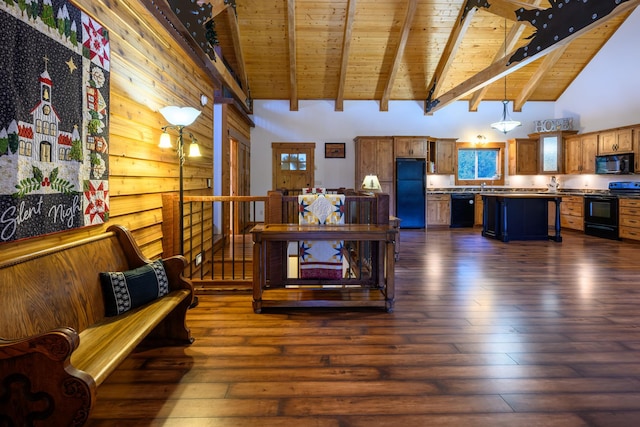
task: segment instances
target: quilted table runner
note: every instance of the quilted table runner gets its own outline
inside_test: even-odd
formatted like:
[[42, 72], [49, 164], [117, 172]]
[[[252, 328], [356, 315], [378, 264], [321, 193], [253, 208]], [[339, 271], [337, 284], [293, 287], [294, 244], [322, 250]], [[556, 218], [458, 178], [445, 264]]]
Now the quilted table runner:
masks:
[[[343, 275], [343, 250], [344, 240], [333, 240], [321, 241], [315, 240], [313, 241], [301, 241], [299, 245], [300, 267], [300, 277], [316, 279], [341, 279]], [[324, 194], [306, 194], [298, 196], [299, 210], [299, 224], [344, 224], [344, 195]]]

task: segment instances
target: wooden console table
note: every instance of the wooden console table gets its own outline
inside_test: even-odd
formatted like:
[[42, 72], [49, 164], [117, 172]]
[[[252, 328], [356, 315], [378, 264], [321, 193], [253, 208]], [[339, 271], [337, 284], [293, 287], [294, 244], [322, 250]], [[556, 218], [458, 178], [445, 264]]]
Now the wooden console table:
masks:
[[[318, 281], [312, 281], [305, 279], [292, 280], [285, 277], [267, 282], [268, 272], [270, 261], [267, 257], [269, 243], [279, 243], [296, 242], [304, 240], [342, 240], [350, 242], [377, 242], [377, 256], [372, 257], [372, 264], [376, 263], [374, 286], [368, 285], [353, 279], [335, 280], [326, 280], [323, 284], [332, 285], [330, 289], [335, 291], [335, 285], [355, 286], [360, 285], [361, 289], [380, 289], [384, 297], [386, 312], [393, 312], [394, 291], [395, 241], [397, 230], [388, 225], [349, 224], [344, 225], [260, 224], [251, 230], [253, 237], [253, 309], [257, 314], [262, 311], [264, 289], [283, 288], [288, 284], [313, 285]], [[319, 283], [316, 289], [323, 289], [322, 284]]]

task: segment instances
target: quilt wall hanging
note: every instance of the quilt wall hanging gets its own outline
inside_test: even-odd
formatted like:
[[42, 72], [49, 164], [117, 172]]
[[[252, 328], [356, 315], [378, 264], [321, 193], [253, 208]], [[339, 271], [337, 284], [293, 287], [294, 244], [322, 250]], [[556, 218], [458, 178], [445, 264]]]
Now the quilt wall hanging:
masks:
[[108, 159], [108, 121], [110, 62], [109, 34], [99, 23], [66, 0], [0, 0], [0, 135], [0, 243], [107, 222], [109, 215]]

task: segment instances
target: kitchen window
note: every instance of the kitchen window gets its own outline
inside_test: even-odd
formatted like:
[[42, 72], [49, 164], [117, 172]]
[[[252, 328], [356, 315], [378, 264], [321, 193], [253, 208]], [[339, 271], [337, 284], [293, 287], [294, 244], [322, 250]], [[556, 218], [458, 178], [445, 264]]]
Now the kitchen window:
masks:
[[483, 183], [490, 185], [504, 185], [504, 174], [503, 172], [505, 143], [488, 143], [484, 144], [464, 143], [458, 143], [456, 146], [456, 162], [457, 166], [456, 170], [455, 181], [455, 185], [480, 185]]

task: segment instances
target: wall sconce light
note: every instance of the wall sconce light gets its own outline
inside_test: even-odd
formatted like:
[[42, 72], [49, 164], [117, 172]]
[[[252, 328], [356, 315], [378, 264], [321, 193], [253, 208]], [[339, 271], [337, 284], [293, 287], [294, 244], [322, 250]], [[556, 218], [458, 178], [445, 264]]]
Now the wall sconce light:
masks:
[[486, 136], [480, 134], [476, 136], [476, 145], [483, 145], [487, 143], [487, 139]]
[[[184, 128], [194, 122], [201, 112], [195, 108], [189, 107], [168, 106], [160, 109], [160, 112], [170, 124], [161, 128], [163, 132], [160, 139], [159, 148], [172, 148], [170, 136], [167, 130], [174, 130], [178, 132], [178, 145], [176, 150], [179, 158], [179, 241], [180, 254], [184, 256], [184, 210], [183, 206], [184, 198], [183, 173], [183, 166], [185, 157], [184, 152], [184, 142], [183, 138]], [[191, 133], [188, 133], [191, 139], [189, 151], [189, 156], [192, 157], [200, 156], [199, 148], [195, 139]]]
[[381, 186], [377, 175], [371, 175], [367, 175], [364, 179], [362, 184], [362, 188], [363, 190], [367, 190], [371, 192], [376, 192], [381, 191]]

